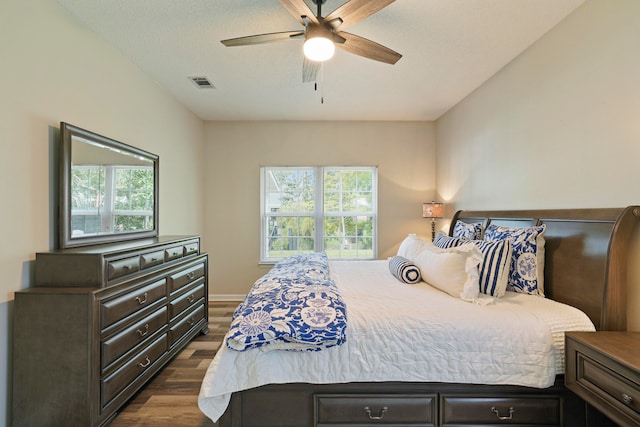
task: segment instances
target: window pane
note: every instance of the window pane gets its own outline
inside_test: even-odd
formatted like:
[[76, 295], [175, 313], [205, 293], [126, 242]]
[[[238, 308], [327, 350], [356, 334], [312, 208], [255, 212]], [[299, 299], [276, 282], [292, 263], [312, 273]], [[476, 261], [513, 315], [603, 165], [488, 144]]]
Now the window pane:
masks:
[[266, 194], [265, 207], [268, 212], [314, 212], [315, 206], [314, 185], [315, 187], [314, 171], [308, 169], [286, 168], [284, 169], [278, 169], [268, 170], [265, 177], [267, 181], [265, 184]]
[[268, 228], [269, 232], [267, 249], [266, 253], [268, 258], [276, 258], [290, 255], [301, 252], [312, 252], [314, 249], [314, 224], [313, 217], [272, 216], [269, 216], [267, 220]]
[[325, 232], [324, 237], [325, 250], [330, 258], [369, 258], [373, 257], [373, 218], [365, 216], [342, 216], [338, 217], [325, 217], [324, 224], [324, 228]]

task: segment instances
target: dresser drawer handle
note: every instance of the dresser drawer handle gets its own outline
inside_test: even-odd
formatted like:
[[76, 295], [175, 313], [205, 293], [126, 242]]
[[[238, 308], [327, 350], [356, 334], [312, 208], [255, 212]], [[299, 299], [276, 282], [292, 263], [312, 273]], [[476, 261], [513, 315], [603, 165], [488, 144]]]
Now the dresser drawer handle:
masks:
[[144, 332], [140, 329], [139, 328], [136, 332], [141, 336], [139, 337], [143, 337], [147, 335], [149, 331], [149, 325], [148, 323], [143, 327], [145, 328]]
[[123, 265], [123, 270], [129, 272], [127, 271], [131, 270], [132, 267], [129, 265]]
[[146, 368], [151, 364], [151, 361], [147, 355], [145, 358], [145, 362], [139, 362], [138, 365], [139, 367]]
[[364, 410], [370, 420], [382, 420], [384, 416], [385, 412], [389, 409], [386, 406], [381, 408], [381, 409], [378, 415], [373, 415], [370, 408], [367, 406], [368, 407], [364, 407]]
[[633, 401], [633, 397], [625, 393], [623, 393], [622, 396], [622, 398], [625, 404], [630, 405], [631, 405]]
[[502, 421], [506, 420], [510, 420], [513, 418], [513, 414], [515, 411], [516, 410], [512, 407], [509, 407], [509, 415], [507, 416], [501, 416], [498, 409], [494, 407], [492, 407], [491, 410], [491, 412], [495, 413], [498, 419]]
[[187, 299], [190, 304], [194, 302], [195, 300], [195, 294], [191, 294], [191, 295], [187, 297]]
[[196, 322], [195, 318], [192, 316], [187, 323], [188, 323], [190, 327], [194, 325]]
[[135, 299], [138, 303], [140, 305], [145, 304], [147, 301], [148, 294], [149, 293], [145, 292], [143, 298], [137, 297]]
[[188, 280], [190, 280], [194, 279], [195, 275], [195, 272], [188, 272], [186, 276]]

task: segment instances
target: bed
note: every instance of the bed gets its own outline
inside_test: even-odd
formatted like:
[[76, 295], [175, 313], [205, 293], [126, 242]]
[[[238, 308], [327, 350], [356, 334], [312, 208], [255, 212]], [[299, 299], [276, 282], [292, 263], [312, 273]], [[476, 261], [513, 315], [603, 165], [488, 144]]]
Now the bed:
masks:
[[[366, 335], [370, 325], [377, 332], [374, 339], [348, 338], [345, 344], [314, 352], [265, 351], [253, 349], [242, 352], [221, 348], [203, 380], [199, 404], [204, 413], [222, 426], [342, 426], [393, 425], [408, 426], [517, 424], [522, 425], [584, 425], [584, 404], [564, 387], [563, 330], [626, 330], [626, 263], [631, 237], [640, 217], [640, 207], [601, 209], [507, 211], [457, 211], [452, 219], [451, 235], [455, 223], [481, 224], [485, 231], [489, 226], [524, 228], [544, 226], [544, 298], [507, 292], [498, 304], [477, 304], [453, 299], [425, 284], [403, 285], [390, 275], [387, 261], [331, 262], [331, 271], [339, 283], [365, 281], [351, 289], [341, 289], [348, 308], [350, 332]], [[415, 327], [402, 332], [402, 347], [393, 341], [398, 326], [388, 327], [388, 318], [399, 317], [401, 322], [419, 312], [420, 306], [403, 305], [402, 301], [421, 301], [421, 297], [436, 304], [429, 311], [457, 312], [460, 318], [450, 321], [427, 318], [430, 328], [446, 334], [458, 329], [457, 325], [471, 319], [473, 335], [487, 334], [485, 340], [503, 363], [485, 363], [483, 342], [471, 345], [471, 337], [437, 335], [422, 337]], [[519, 310], [527, 296], [540, 311], [532, 315], [546, 323], [541, 332], [534, 326], [519, 327], [527, 318]], [[526, 353], [522, 360], [500, 359], [503, 346], [512, 341]], [[377, 304], [378, 316], [368, 320], [357, 317], [358, 304]], [[497, 333], [484, 315], [493, 310], [511, 329]], [[448, 347], [473, 347], [472, 356], [448, 356]], [[554, 307], [562, 305], [573, 316], [569, 326], [562, 324], [566, 312], [556, 316]], [[369, 281], [386, 275], [378, 285], [368, 287]], [[436, 368], [412, 371], [415, 365]], [[511, 350], [505, 347], [504, 358]]]

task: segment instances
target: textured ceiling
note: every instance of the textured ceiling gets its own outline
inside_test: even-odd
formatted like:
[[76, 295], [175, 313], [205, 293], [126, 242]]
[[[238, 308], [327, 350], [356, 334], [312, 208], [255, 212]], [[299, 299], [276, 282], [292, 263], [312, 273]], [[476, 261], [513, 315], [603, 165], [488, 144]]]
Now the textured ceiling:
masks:
[[[435, 120], [488, 79], [579, 6], [585, 0], [398, 0], [379, 12], [350, 27], [348, 31], [400, 52], [403, 56], [394, 66], [377, 62], [336, 49], [336, 55], [323, 66], [319, 87], [315, 91], [313, 83], [302, 83], [302, 40], [241, 47], [224, 47], [219, 40], [256, 34], [301, 29], [297, 21], [275, 0], [57, 0], [84, 24], [121, 52], [195, 114], [206, 120]], [[199, 89], [189, 80], [189, 76], [207, 76], [216, 89]], [[325, 16], [346, 1], [342, 0], [327, 0], [322, 10]], [[316, 10], [311, 0], [305, 0], [312, 10]]]

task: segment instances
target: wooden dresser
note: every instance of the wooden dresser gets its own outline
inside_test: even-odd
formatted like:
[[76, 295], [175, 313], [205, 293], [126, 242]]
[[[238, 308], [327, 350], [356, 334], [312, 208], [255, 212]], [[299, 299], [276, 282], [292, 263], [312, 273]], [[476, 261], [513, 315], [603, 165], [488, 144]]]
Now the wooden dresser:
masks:
[[16, 293], [14, 305], [13, 383], [13, 426], [95, 426], [107, 424], [116, 414], [117, 410], [197, 334], [208, 332], [207, 298], [208, 294], [208, 256], [200, 252], [200, 238], [196, 236], [166, 236], [135, 241], [62, 250], [36, 254], [35, 269], [35, 287]]
[[[622, 332], [600, 331], [598, 332], [571, 332], [566, 334], [566, 386], [587, 402], [620, 426], [640, 426], [640, 332]], [[601, 421], [592, 424], [603, 425]]]

